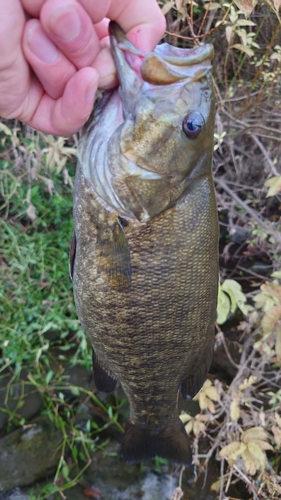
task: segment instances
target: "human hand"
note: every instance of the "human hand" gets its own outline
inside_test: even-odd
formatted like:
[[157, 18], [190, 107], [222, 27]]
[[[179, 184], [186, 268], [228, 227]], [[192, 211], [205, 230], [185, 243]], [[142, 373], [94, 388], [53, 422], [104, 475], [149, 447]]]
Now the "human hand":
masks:
[[84, 123], [91, 112], [98, 87], [106, 89], [116, 87], [117, 81], [116, 71], [108, 46], [108, 19], [113, 19], [121, 26], [129, 39], [141, 50], [152, 50], [165, 30], [165, 20], [155, 0], [8, 0], [0, 0], [0, 115], [6, 118], [16, 118], [41, 131], [56, 135], [68, 136], [76, 132]]

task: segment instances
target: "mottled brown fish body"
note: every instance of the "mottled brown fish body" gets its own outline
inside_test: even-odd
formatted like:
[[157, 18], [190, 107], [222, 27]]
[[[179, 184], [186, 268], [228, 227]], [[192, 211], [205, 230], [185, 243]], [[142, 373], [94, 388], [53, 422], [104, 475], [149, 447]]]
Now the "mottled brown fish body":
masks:
[[[210, 365], [213, 347], [218, 275], [217, 253], [218, 229], [213, 181], [211, 176], [212, 136], [203, 129], [202, 137], [205, 142], [197, 145], [193, 154], [195, 164], [187, 175], [181, 172], [182, 160], [176, 165], [177, 153], [173, 153], [175, 164], [168, 167], [180, 179], [169, 181], [166, 174], [160, 178], [156, 171], [163, 173], [165, 158], [153, 168], [155, 179], [140, 178], [138, 171], [133, 185], [131, 175], [120, 181], [125, 185], [121, 210], [108, 208], [109, 195], [100, 196], [99, 187], [95, 190], [83, 164], [78, 164], [74, 200], [74, 212], [76, 247], [73, 263], [73, 281], [76, 306], [83, 328], [90, 337], [94, 350], [94, 374], [97, 387], [108, 392], [115, 389], [117, 381], [121, 383], [130, 402], [130, 417], [123, 443], [123, 454], [126, 460], [137, 461], [158, 455], [186, 465], [191, 461], [188, 439], [178, 415], [178, 395], [180, 388], [184, 397], [193, 397], [201, 387]], [[207, 124], [212, 135], [214, 104], [211, 98]], [[179, 156], [184, 147], [188, 156], [188, 140], [181, 138], [184, 142], [178, 144]], [[151, 145], [147, 142], [147, 156], [151, 159]], [[127, 203], [133, 215], [125, 216]], [[161, 193], [163, 182], [169, 197]], [[119, 186], [113, 177], [112, 185], [116, 186], [115, 197]], [[90, 141], [91, 124], [88, 129], [87, 141]], [[133, 202], [128, 202], [131, 189]], [[145, 155], [140, 148], [136, 155]], [[142, 140], [135, 137], [133, 145]], [[123, 151], [128, 143], [123, 139]], [[138, 124], [131, 135], [137, 134]], [[154, 200], [151, 189], [156, 191]], [[157, 214], [159, 203], [162, 207]]]

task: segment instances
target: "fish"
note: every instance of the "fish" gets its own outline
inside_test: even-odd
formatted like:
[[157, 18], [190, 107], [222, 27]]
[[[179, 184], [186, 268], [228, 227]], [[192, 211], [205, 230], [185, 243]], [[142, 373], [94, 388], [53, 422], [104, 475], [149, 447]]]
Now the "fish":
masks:
[[178, 403], [180, 392], [184, 398], [192, 398], [202, 387], [209, 369], [213, 352], [218, 280], [218, 219], [212, 173], [212, 163], [215, 103], [211, 72], [213, 46], [208, 44], [189, 49], [175, 47], [165, 43], [158, 45], [153, 52], [142, 52], [129, 41], [117, 23], [111, 22], [109, 26], [111, 48], [119, 79], [119, 88], [104, 94], [83, 128], [77, 151], [78, 160], [74, 192], [74, 233], [71, 249], [70, 265], [76, 306], [80, 321], [93, 346], [93, 374], [97, 389], [110, 394], [121, 384], [129, 401], [130, 413], [121, 445], [122, 454], [126, 462], [138, 462], [159, 456], [174, 463], [189, 466], [193, 460], [188, 436], [179, 417]]

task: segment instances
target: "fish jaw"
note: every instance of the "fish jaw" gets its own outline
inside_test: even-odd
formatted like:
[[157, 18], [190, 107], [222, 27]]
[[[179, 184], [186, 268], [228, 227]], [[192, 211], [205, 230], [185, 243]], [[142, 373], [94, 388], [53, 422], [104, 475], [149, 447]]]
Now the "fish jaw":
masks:
[[137, 90], [140, 88], [142, 80], [154, 85], [166, 85], [188, 79], [192, 80], [202, 78], [211, 68], [211, 61], [214, 56], [214, 50], [212, 44], [207, 44], [191, 49], [184, 49], [172, 46], [166, 43], [157, 46], [153, 52], [144, 52], [136, 48], [126, 37], [123, 31], [113, 20], [109, 25], [110, 37], [113, 57], [117, 68], [121, 92], [130, 93], [132, 87]]
[[[116, 23], [112, 22], [110, 28], [111, 45], [120, 83], [119, 90], [105, 95], [85, 126], [78, 150], [78, 157], [82, 166], [84, 175], [106, 209], [126, 219], [142, 222], [147, 221], [175, 205], [188, 189], [194, 178], [211, 173], [214, 119], [214, 94], [210, 70], [213, 48], [210, 44], [192, 49], [180, 49], [163, 44], [150, 53], [143, 52], [134, 47]], [[183, 126], [184, 120], [193, 113], [197, 113], [203, 124], [199, 137], [194, 138], [186, 137]]]

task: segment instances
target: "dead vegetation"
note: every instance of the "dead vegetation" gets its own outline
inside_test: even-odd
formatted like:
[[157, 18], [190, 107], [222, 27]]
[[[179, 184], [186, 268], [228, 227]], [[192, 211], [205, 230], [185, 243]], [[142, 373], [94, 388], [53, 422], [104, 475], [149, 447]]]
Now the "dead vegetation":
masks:
[[[235, 369], [235, 377], [228, 383], [212, 375], [197, 397], [199, 412], [192, 416], [183, 413], [182, 418], [189, 433], [193, 438], [194, 458], [199, 474], [207, 474], [210, 460], [216, 459], [220, 469], [220, 477], [212, 485], [211, 489], [219, 500], [233, 499], [229, 492], [233, 484], [240, 493], [240, 500], [277, 499], [281, 497], [281, 302], [281, 154], [281, 31], [279, 15], [280, 0], [244, 0], [224, 2], [181, 0], [158, 0], [166, 14], [168, 27], [166, 41], [186, 47], [203, 42], [211, 42], [215, 45], [214, 75], [217, 97], [217, 108], [214, 161], [214, 172], [221, 229], [220, 255], [221, 281], [232, 280], [241, 284], [247, 310], [236, 314], [239, 303], [239, 294], [233, 298], [233, 287], [225, 288], [228, 302], [227, 316], [232, 315], [233, 323], [221, 321], [217, 329], [217, 346], [223, 345], [228, 361]], [[76, 140], [56, 138], [35, 132], [15, 122], [4, 122], [0, 123], [2, 172], [1, 185], [1, 220], [15, 226], [19, 219], [23, 229], [36, 224], [36, 208], [30, 195], [34, 179], [41, 180], [49, 196], [56, 194], [53, 179], [62, 173], [65, 185], [72, 185], [65, 160], [73, 154]], [[14, 200], [21, 195], [18, 186], [22, 182], [28, 186], [20, 207]], [[230, 333], [239, 352], [239, 358], [234, 360], [228, 339]], [[187, 499], [181, 481], [173, 499]], [[5, 162], [13, 162], [13, 170], [5, 170]], [[23, 210], [27, 219], [22, 222]], [[47, 284], [47, 278], [43, 277], [41, 281]], [[12, 183], [6, 180], [13, 176]], [[2, 260], [1, 266], [8, 265]]]
[[[235, 485], [240, 499], [276, 499], [281, 497], [281, 466], [279, 457], [281, 442], [281, 271], [281, 233], [280, 226], [281, 204], [281, 48], [280, 1], [243, 1], [223, 2], [179, 0], [162, 2], [168, 21], [167, 42], [190, 47], [200, 41], [213, 43], [215, 47], [214, 76], [217, 98], [217, 107], [214, 158], [214, 173], [221, 230], [220, 253], [221, 282], [226, 283], [224, 294], [222, 284], [218, 312], [223, 319], [217, 329], [217, 347], [222, 344], [229, 362], [237, 373], [229, 384], [213, 377], [205, 383], [197, 398], [200, 410], [195, 416], [183, 414], [182, 419], [193, 440], [195, 462], [200, 473], [208, 475], [208, 463], [215, 456], [220, 463], [220, 478], [210, 486], [220, 500], [232, 499], [231, 486]], [[224, 311], [231, 315], [239, 304], [240, 289], [234, 283], [241, 283], [247, 302], [242, 301], [244, 317], [240, 314], [240, 319], [225, 323]], [[238, 359], [233, 359], [228, 335], [232, 338], [240, 353]], [[182, 489], [180, 498], [187, 498]]]

